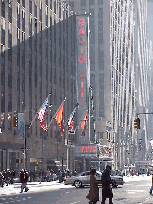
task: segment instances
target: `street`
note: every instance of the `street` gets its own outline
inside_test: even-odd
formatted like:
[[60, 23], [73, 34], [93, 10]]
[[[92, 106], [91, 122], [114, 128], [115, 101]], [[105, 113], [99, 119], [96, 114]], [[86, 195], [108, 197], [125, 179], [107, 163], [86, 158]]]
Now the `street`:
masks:
[[[51, 185], [50, 181], [47, 188], [47, 185], [46, 188], [44, 183], [40, 184], [43, 186], [39, 187], [37, 183], [37, 187], [31, 186], [29, 184], [29, 192], [20, 194], [20, 185], [16, 185], [16, 195], [15, 192], [9, 192], [9, 194], [5, 195], [1, 194], [0, 199], [0, 204], [8, 203], [23, 204], [78, 204], [87, 204], [88, 200], [86, 198], [87, 193], [88, 195], [89, 187], [85, 187], [76, 189], [74, 186], [67, 185], [56, 183], [55, 185]], [[140, 203], [151, 204], [153, 203], [153, 196], [150, 195], [149, 192], [151, 185], [151, 176], [134, 176], [133, 178], [131, 177], [124, 177], [125, 183], [123, 186], [118, 186], [117, 188], [113, 188], [113, 203], [116, 204], [136, 204]], [[100, 196], [100, 201], [96, 204], [100, 204], [102, 194], [101, 191], [101, 187], [99, 190]], [[108, 198], [105, 203], [108, 204]]]

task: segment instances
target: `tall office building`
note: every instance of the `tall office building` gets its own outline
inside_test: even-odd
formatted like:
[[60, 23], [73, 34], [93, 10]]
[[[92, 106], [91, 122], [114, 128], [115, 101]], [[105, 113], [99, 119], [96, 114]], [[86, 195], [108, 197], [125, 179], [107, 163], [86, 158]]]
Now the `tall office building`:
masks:
[[[55, 161], [64, 159], [64, 165], [66, 162], [66, 154], [64, 145], [65, 134], [61, 138], [59, 126], [54, 119], [47, 132], [43, 131], [36, 116], [33, 122], [34, 118], [42, 104], [45, 100], [49, 93], [52, 93], [49, 97], [49, 105], [52, 104], [51, 110], [48, 106], [47, 117], [48, 125], [63, 101], [66, 98], [64, 105], [64, 120], [65, 122], [76, 105], [75, 74], [75, 42], [74, 38], [75, 30], [75, 17], [68, 6], [56, 0], [0, 0], [0, 40], [1, 44], [0, 57], [0, 73], [1, 77], [0, 84], [0, 111], [1, 117], [0, 152], [0, 169], [12, 168], [17, 169], [23, 168], [23, 164], [21, 159], [23, 159], [23, 153], [21, 149], [24, 143], [23, 139], [19, 137], [17, 127], [12, 127], [12, 120], [13, 116], [17, 117], [20, 112], [25, 113], [24, 117], [25, 119], [26, 145], [28, 149], [26, 156], [26, 168], [31, 169], [35, 168], [39, 169], [43, 166], [44, 170], [55, 167]], [[27, 129], [32, 121], [33, 121], [31, 128]]]
[[[136, 160], [135, 164], [137, 169], [143, 168], [143, 162], [148, 159], [148, 152], [150, 144], [149, 139], [149, 125], [148, 114], [139, 114], [140, 113], [147, 113], [149, 112], [149, 108], [151, 101], [151, 97], [149, 100], [149, 74], [151, 65], [152, 53], [152, 44], [150, 40], [148, 39], [147, 26], [147, 0], [145, 1], [134, 1], [134, 11], [135, 17], [134, 15], [135, 25], [135, 83], [136, 103], [136, 107], [137, 107], [136, 111], [139, 115], [137, 116], [141, 119], [140, 120], [141, 129], [137, 131], [137, 141]], [[142, 163], [140, 162], [143, 161]]]
[[[77, 0], [65, 0], [66, 3], [70, 5], [76, 14], [87, 13], [91, 14], [89, 19], [90, 35], [90, 84], [93, 91], [94, 111], [96, 134], [96, 139], [101, 143], [101, 154], [98, 156], [102, 164], [101, 169], [110, 161], [114, 169], [122, 168], [126, 165], [129, 166], [133, 164], [138, 153], [138, 135], [136, 130], [134, 130], [134, 121], [138, 109], [135, 107], [144, 106], [147, 111], [148, 103], [148, 90], [147, 77], [149, 64], [148, 63], [148, 51], [146, 27], [146, 1], [120, 0], [119, 1], [113, 0]], [[144, 138], [147, 151], [147, 127], [145, 126]], [[136, 61], [139, 65], [139, 70], [135, 69]], [[139, 27], [139, 31], [137, 34], [135, 27]], [[140, 51], [137, 53], [137, 49]], [[147, 125], [147, 119], [145, 123]]]

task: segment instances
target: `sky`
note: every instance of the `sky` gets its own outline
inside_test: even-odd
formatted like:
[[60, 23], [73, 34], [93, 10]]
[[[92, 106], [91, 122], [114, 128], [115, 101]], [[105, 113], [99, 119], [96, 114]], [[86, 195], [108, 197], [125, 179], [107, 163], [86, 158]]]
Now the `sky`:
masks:
[[148, 7], [147, 11], [148, 19], [147, 17], [148, 29], [148, 38], [152, 40], [152, 44], [153, 42], [153, 0], [148, 0], [148, 4], [147, 8]]

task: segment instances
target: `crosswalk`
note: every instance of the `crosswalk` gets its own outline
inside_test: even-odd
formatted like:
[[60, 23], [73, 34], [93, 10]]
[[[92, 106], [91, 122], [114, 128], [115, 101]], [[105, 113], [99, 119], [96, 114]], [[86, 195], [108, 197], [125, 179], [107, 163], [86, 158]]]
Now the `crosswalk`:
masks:
[[11, 198], [5, 197], [0, 197], [0, 204], [4, 204], [17, 203], [15, 204], [20, 203], [22, 203], [22, 201], [26, 201], [26, 199], [28, 204], [28, 200], [32, 198], [30, 196], [24, 197], [14, 196], [16, 197], [9, 197]]

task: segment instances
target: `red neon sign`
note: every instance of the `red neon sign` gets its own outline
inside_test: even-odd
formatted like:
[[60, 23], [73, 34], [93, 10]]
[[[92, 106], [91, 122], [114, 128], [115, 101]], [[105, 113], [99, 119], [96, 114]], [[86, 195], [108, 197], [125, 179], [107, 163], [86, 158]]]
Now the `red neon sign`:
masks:
[[84, 26], [84, 20], [83, 19], [79, 19], [79, 26], [82, 26], [80, 25]]
[[96, 146], [95, 145], [93, 146], [82, 146], [82, 152], [84, 153], [87, 152], [85, 153], [92, 152], [96, 152]]
[[[78, 35], [78, 40], [79, 46], [80, 44], [79, 51], [78, 61], [81, 65], [82, 64], [86, 61], [86, 59], [84, 55], [84, 47], [83, 47], [85, 43], [85, 37], [84, 39], [85, 33], [85, 23], [84, 19], [78, 19], [78, 24], [79, 28]], [[85, 93], [85, 90], [83, 90], [84, 88], [84, 83], [83, 79], [85, 78], [84, 75], [85, 73], [84, 72], [80, 72], [79, 75], [79, 76], [82, 80], [81, 81], [81, 90], [79, 90], [79, 91], [81, 98], [83, 98]], [[79, 100], [79, 103], [83, 106], [86, 101], [87, 100]]]

